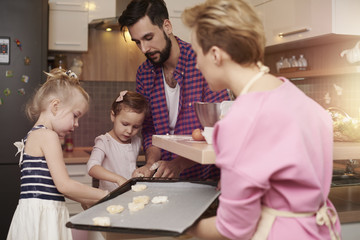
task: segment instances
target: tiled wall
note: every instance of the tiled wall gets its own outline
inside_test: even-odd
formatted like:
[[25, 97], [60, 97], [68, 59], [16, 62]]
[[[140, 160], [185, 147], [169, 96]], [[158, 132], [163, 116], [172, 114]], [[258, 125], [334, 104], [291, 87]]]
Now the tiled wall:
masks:
[[[113, 101], [120, 91], [125, 90], [135, 90], [135, 82], [86, 82], [85, 80], [82, 84], [86, 91], [90, 94], [91, 100], [89, 111], [84, 117], [80, 119], [80, 126], [75, 130], [74, 137], [74, 146], [93, 146], [95, 137], [108, 131], [113, 127], [110, 118], [110, 108]], [[299, 88], [325, 108], [332, 107], [338, 107], [344, 110], [352, 117], [359, 118], [360, 98], [360, 75], [350, 75], [346, 76], [342, 75], [336, 77], [308, 79], [304, 80], [293, 81]], [[326, 103], [324, 97], [328, 92], [331, 99], [330, 105]], [[343, 89], [341, 95], [338, 94], [333, 84]]]
[[[316, 101], [326, 109], [330, 107], [336, 107], [340, 108], [354, 118], [359, 118], [360, 100], [360, 75], [359, 74], [355, 75], [342, 75], [331, 77], [321, 78], [307, 79], [305, 80], [293, 81], [298, 87], [310, 97]], [[325, 96], [327, 92], [330, 97], [330, 103], [326, 103]], [[340, 89], [341, 91], [336, 91]]]
[[74, 147], [87, 146], [93, 146], [95, 137], [99, 135], [107, 132], [112, 129], [112, 123], [110, 119], [110, 113], [111, 105], [114, 99], [118, 96], [120, 91], [125, 90], [135, 90], [135, 82], [106, 82], [101, 81], [97, 82], [91, 81], [85, 81], [81, 83], [84, 88], [89, 94], [91, 99], [90, 104], [89, 111], [81, 118], [79, 122], [79, 126], [73, 134], [74, 142]]

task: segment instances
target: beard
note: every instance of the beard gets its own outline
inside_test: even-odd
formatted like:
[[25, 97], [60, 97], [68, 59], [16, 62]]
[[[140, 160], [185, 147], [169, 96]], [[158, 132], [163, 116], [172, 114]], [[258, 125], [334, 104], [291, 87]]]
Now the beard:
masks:
[[[161, 65], [169, 59], [167, 58], [169, 58], [172, 45], [170, 38], [163, 32], [164, 34], [164, 38], [166, 42], [166, 44], [165, 48], [161, 51], [157, 51], [145, 53], [145, 55], [150, 62], [151, 62], [155, 65]], [[156, 55], [154, 54], [159, 54], [159, 56], [158, 60], [155, 60], [152, 56]]]

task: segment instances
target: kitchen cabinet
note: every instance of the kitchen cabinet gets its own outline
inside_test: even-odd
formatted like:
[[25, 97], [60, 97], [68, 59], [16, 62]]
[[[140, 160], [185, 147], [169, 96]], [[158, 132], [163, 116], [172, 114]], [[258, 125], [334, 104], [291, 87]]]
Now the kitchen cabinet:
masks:
[[200, 3], [204, 2], [206, 0], [188, 0], [184, 1], [174, 0], [165, 0], [168, 9], [169, 17], [170, 22], [171, 20], [174, 35], [178, 36], [178, 37], [187, 42], [190, 42], [190, 29], [188, 28], [182, 23], [181, 16], [182, 13], [185, 8], [193, 6]]
[[[285, 77], [292, 80], [295, 80], [307, 78], [314, 78], [352, 75], [360, 73], [360, 65], [348, 63], [346, 59], [341, 57], [340, 54], [343, 50], [352, 48], [355, 46], [356, 42], [360, 40], [360, 36], [354, 35], [338, 35], [334, 34], [332, 35], [328, 35], [316, 38], [312, 38], [299, 41], [281, 44], [274, 46], [268, 46], [265, 50], [265, 65], [269, 66], [272, 74]], [[303, 54], [307, 60], [309, 68], [305, 71], [299, 71], [283, 73], [276, 73], [276, 62], [282, 57], [286, 57], [288, 58], [294, 55], [298, 58], [300, 54]]]
[[[86, 163], [84, 164], [67, 164], [66, 167], [70, 178], [86, 185], [91, 186], [92, 186], [92, 177], [89, 176], [87, 171], [87, 167]], [[70, 216], [82, 212], [83, 210], [80, 203], [77, 202], [67, 198], [65, 198], [65, 203], [69, 211]]]
[[90, 23], [92, 20], [97, 19], [110, 18], [117, 17], [116, 14], [116, 0], [105, 0], [107, 1], [101, 0], [89, 0], [89, 17], [88, 22]]
[[88, 50], [88, 1], [80, 0], [69, 1], [65, 1], [49, 0], [49, 28], [48, 49], [55, 51], [71, 51], [82, 52]]
[[[70, 178], [74, 180], [89, 186], [92, 186], [92, 177], [88, 175], [87, 168], [87, 162], [90, 156], [90, 153], [92, 149], [91, 147], [88, 148], [84, 147], [82, 148], [76, 148], [71, 152], [63, 152], [64, 157], [64, 161]], [[65, 203], [69, 211], [70, 215], [74, 215], [83, 211], [81, 204], [77, 202], [67, 198], [65, 198]]]
[[360, 35], [360, 29], [356, 23], [360, 22], [360, 16], [358, 12], [360, 8], [360, 1], [356, 0], [305, 0], [301, 1], [295, 0], [249, 0], [255, 8], [264, 24], [266, 39], [267, 39], [266, 46], [270, 46], [290, 42], [316, 37], [331, 34]]

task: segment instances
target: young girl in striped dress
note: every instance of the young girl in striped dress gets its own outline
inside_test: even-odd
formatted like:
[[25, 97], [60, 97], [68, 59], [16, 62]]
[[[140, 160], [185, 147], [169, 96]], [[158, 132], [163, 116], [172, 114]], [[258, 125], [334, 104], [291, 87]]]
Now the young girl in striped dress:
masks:
[[69, 218], [69, 214], [65, 204], [64, 196], [79, 202], [86, 206], [90, 206], [107, 195], [106, 191], [90, 187], [73, 180], [69, 177], [64, 162], [60, 139], [79, 126], [78, 121], [88, 109], [89, 96], [81, 86], [77, 77], [74, 73], [60, 69], [53, 69], [48, 75], [47, 80], [40, 88], [26, 107], [26, 113], [31, 120], [36, 121], [34, 126], [21, 142], [15, 143], [21, 156], [19, 163], [21, 170], [21, 184], [20, 199], [12, 220], [7, 239], [9, 240], [16, 239], [42, 240], [54, 239], [63, 240], [72, 239], [71, 231], [65, 225]]

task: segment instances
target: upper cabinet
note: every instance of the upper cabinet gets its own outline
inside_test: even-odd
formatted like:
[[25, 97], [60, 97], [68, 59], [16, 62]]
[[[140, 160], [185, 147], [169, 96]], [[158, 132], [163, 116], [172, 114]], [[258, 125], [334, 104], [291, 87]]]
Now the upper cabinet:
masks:
[[89, 0], [89, 17], [88, 21], [89, 23], [93, 20], [95, 19], [108, 18], [116, 17], [116, 10], [117, 1], [115, 0], [105, 0], [107, 1], [101, 0]]
[[255, 8], [263, 22], [267, 41], [266, 46], [271, 46], [325, 35], [330, 34], [360, 35], [360, 29], [358, 25], [360, 21], [360, 0], [249, 0]]
[[205, 0], [187, 0], [183, 1], [179, 0], [165, 0], [168, 9], [169, 17], [170, 20], [172, 24], [173, 30], [174, 35], [178, 36], [178, 37], [187, 42], [190, 42], [190, 29], [188, 28], [182, 23], [181, 16], [182, 13], [185, 8], [193, 6], [200, 3], [205, 2]]
[[48, 46], [49, 50], [58, 51], [74, 51], [79, 52], [88, 51], [88, 1], [82, 0], [71, 0], [66, 1], [54, 0], [49, 0], [49, 31]]

